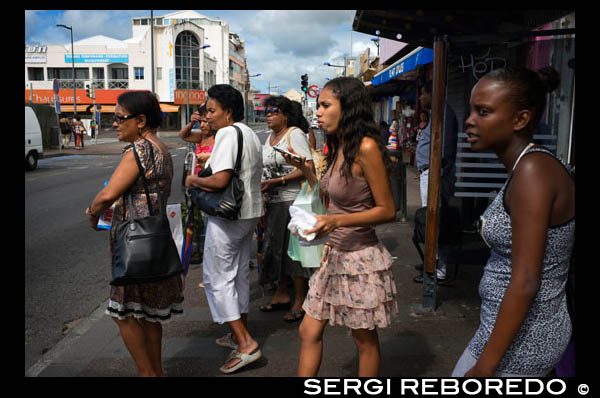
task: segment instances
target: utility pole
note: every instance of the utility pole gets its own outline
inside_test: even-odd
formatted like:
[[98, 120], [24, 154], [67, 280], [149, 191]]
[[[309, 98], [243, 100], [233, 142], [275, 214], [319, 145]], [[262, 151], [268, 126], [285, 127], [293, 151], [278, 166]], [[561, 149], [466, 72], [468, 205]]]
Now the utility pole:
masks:
[[150, 10], [151, 16], [151, 83], [152, 81], [151, 86], [152, 93], [155, 93], [155, 89], [154, 60], [154, 45], [153, 30], [154, 32], [153, 25], [154, 27], [153, 20], [153, 10]]

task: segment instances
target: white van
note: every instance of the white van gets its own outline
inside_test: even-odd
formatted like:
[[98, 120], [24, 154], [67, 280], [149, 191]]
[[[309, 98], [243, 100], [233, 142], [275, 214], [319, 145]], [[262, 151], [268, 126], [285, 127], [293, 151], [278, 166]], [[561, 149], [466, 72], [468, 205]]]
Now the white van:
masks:
[[25, 166], [26, 170], [34, 170], [37, 166], [38, 159], [43, 157], [43, 152], [41, 128], [36, 115], [31, 107], [25, 106]]

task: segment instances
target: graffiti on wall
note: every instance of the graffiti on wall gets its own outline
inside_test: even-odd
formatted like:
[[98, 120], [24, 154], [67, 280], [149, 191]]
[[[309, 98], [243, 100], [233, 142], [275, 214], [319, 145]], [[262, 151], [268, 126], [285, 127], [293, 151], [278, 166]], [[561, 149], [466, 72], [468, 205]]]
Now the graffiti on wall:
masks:
[[489, 47], [486, 53], [481, 56], [474, 56], [472, 53], [467, 56], [460, 56], [460, 63], [459, 67], [462, 73], [466, 73], [470, 70], [474, 78], [478, 80], [487, 73], [493, 70], [505, 67], [508, 64], [505, 58], [493, 56], [491, 54], [491, 47]]

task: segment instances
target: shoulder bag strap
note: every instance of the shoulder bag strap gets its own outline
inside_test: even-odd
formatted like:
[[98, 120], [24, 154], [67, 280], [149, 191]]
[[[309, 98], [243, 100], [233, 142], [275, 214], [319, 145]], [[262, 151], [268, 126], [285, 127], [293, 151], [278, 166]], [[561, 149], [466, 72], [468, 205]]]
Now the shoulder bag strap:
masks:
[[[137, 163], [144, 187], [145, 193], [147, 200], [147, 204], [149, 212], [149, 215], [152, 215], [152, 206], [148, 188], [147, 181], [142, 165], [134, 145], [133, 149], [136, 162]], [[147, 140], [150, 146], [150, 158], [155, 170], [154, 171], [156, 178], [156, 187], [157, 195], [159, 203], [159, 211], [162, 215], [162, 199], [160, 194], [159, 179], [157, 174], [156, 169], [154, 158], [154, 153], [152, 143], [148, 140]], [[131, 196], [131, 189], [129, 192], [130, 202], [133, 203]], [[133, 213], [130, 208], [130, 213], [133, 219]]]
[[238, 152], [236, 162], [234, 169], [235, 174], [239, 174], [240, 169], [241, 165], [241, 161], [243, 146], [243, 142], [242, 133], [241, 129], [238, 126], [234, 125], [232, 126], [237, 130], [238, 140]]

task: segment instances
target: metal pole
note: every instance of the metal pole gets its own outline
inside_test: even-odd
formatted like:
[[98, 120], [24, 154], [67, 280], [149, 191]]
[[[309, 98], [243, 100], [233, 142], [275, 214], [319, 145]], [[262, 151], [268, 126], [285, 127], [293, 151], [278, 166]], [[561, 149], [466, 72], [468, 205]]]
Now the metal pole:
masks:
[[74, 114], [78, 113], [77, 112], [76, 107], [76, 93], [75, 78], [74, 57], [73, 33], [72, 27], [70, 29], [71, 37], [72, 57], [72, 63], [73, 83], [73, 90], [74, 96], [73, 100]]
[[431, 135], [429, 170], [426, 229], [426, 244], [425, 261], [423, 275], [423, 308], [436, 310], [436, 286], [437, 282], [436, 267], [437, 242], [438, 234], [440, 185], [443, 125], [446, 73], [446, 38], [437, 36], [434, 40], [434, 60], [433, 79]]
[[190, 92], [189, 85], [190, 87], [191, 73], [191, 47], [188, 43], [188, 77], [186, 87], [187, 85], [187, 101], [186, 118], [185, 122], [189, 122], [190, 118], [189, 100]]
[[154, 52], [153, 25], [153, 10], [150, 10], [151, 14], [151, 82], [152, 80], [151, 87], [152, 93], [156, 92], [155, 91], [154, 70]]

